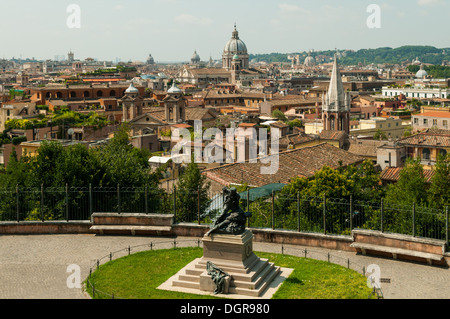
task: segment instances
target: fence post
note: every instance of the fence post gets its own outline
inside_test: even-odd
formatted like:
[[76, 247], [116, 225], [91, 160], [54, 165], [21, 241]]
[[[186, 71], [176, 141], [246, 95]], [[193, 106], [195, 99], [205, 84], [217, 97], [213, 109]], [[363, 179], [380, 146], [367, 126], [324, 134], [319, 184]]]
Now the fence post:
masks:
[[380, 230], [382, 234], [384, 231], [383, 217], [384, 213], [383, 198], [381, 198], [380, 211], [380, 215], [381, 228]]
[[325, 235], [326, 233], [326, 196], [324, 193], [323, 200], [323, 231]]
[[414, 238], [416, 236], [415, 223], [415, 215], [416, 211], [415, 207], [415, 203], [413, 203], [412, 219], [412, 233]]
[[[251, 211], [250, 210], [249, 208], [250, 202], [249, 204], [250, 199], [249, 192], [249, 188], [247, 191], [247, 212]], [[250, 225], [250, 217], [248, 217], [247, 220], [247, 226], [249, 229]]]
[[20, 220], [19, 211], [20, 213], [19, 205], [20, 201], [19, 200], [19, 186], [20, 185], [16, 184], [16, 218], [18, 223]]
[[66, 207], [65, 206], [66, 213], [65, 211], [66, 215], [66, 221], [69, 221], [69, 208], [68, 203], [69, 205], [68, 194], [68, 185], [66, 182], [65, 189], [65, 205]]
[[174, 186], [173, 191], [173, 212], [174, 218], [173, 216], [174, 223], [175, 225], [176, 221], [176, 186]]
[[121, 207], [120, 196], [120, 186], [118, 183], [117, 188], [117, 211], [119, 215], [121, 213], [121, 209], [120, 205]]
[[350, 195], [350, 204], [349, 209], [350, 217], [349, 222], [350, 220], [350, 232], [352, 232], [353, 226], [353, 206], [352, 195]]
[[446, 229], [446, 243], [447, 249], [448, 251], [449, 245], [449, 221], [448, 206], [446, 206], [446, 210], [445, 214], [446, 222], [445, 221]]
[[44, 221], [44, 214], [43, 205], [44, 207], [43, 203], [44, 199], [43, 184], [41, 184], [41, 192], [40, 190], [41, 196], [41, 204], [40, 202], [41, 210], [41, 217], [43, 223]]
[[301, 193], [297, 192], [297, 231], [300, 232], [300, 194]]
[[145, 214], [148, 214], [148, 187], [146, 184], [145, 189]]
[[272, 219], [271, 217], [272, 221], [272, 229], [274, 229], [274, 191], [272, 191], [272, 217], [271, 215]]
[[198, 216], [197, 215], [198, 219], [198, 225], [202, 224], [201, 223], [200, 218], [200, 185], [198, 186], [197, 197], [197, 202], [198, 210], [197, 214]]
[[93, 210], [93, 198], [92, 185], [90, 182], [89, 187], [89, 213], [91, 218], [92, 218]]

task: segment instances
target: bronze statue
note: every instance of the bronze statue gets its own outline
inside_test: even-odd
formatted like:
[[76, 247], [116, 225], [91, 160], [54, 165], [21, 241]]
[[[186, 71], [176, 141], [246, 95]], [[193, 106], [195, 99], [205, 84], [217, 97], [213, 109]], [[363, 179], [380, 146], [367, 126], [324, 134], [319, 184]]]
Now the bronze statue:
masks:
[[207, 265], [207, 272], [211, 277], [216, 286], [216, 289], [214, 290], [214, 294], [224, 293], [225, 287], [225, 278], [230, 275], [218, 267], [214, 264], [212, 262], [208, 261], [206, 267]]
[[218, 233], [222, 233], [236, 235], [242, 234], [245, 230], [246, 219], [251, 216], [251, 212], [244, 212], [239, 206], [240, 195], [237, 193], [236, 188], [223, 188], [223, 195], [224, 199], [223, 204], [223, 210], [221, 214], [214, 222], [212, 227], [206, 234], [208, 237], [212, 232]]

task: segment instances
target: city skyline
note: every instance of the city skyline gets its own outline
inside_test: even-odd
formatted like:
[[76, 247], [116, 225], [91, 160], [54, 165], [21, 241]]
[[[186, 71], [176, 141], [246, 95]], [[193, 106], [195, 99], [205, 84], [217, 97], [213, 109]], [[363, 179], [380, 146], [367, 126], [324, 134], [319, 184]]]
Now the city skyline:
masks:
[[[53, 59], [57, 55], [67, 55], [68, 50], [74, 51], [76, 59], [95, 58], [100, 60], [145, 61], [150, 53], [157, 62], [179, 62], [188, 61], [195, 50], [204, 62], [211, 58], [220, 59], [224, 46], [229, 39], [235, 22], [241, 38], [246, 44], [250, 54], [270, 53], [274, 52], [287, 53], [315, 50], [347, 49], [356, 50], [365, 48], [398, 47], [405, 45], [429, 45], [441, 48], [450, 47], [450, 39], [441, 36], [441, 30], [448, 29], [448, 14], [449, 4], [447, 0], [399, 0], [394, 3], [369, 1], [358, 1], [346, 0], [336, 3], [329, 1], [243, 1], [214, 2], [203, 0], [158, 0], [146, 1], [134, 0], [129, 3], [117, 0], [111, 1], [40, 1], [19, 0], [14, 3], [2, 1], [4, 12], [16, 13], [4, 15], [0, 25], [5, 30], [14, 26], [13, 31], [4, 33], [4, 44], [0, 58], [35, 58], [39, 60]], [[80, 8], [80, 28], [71, 28], [66, 24], [71, 13], [67, 9], [73, 3]], [[380, 28], [370, 28], [366, 21], [372, 13], [367, 9], [373, 3], [380, 9]]]

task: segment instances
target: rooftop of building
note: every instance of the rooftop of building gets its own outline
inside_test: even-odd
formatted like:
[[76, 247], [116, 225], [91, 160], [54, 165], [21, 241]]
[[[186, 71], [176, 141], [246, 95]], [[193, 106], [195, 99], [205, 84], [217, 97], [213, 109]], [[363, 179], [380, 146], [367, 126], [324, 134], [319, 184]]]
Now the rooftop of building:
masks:
[[270, 166], [261, 164], [260, 158], [254, 163], [249, 162], [228, 164], [215, 168], [205, 170], [203, 174], [209, 178], [223, 185], [247, 183], [251, 186], [259, 187], [265, 185], [273, 183], [289, 183], [294, 177], [309, 177], [313, 176], [315, 172], [326, 166], [333, 168], [337, 168], [341, 165], [346, 166], [363, 162], [364, 158], [360, 156], [353, 154], [327, 143], [324, 143], [316, 145], [292, 150], [283, 151], [278, 154], [279, 168], [275, 174], [261, 174], [261, 166]]

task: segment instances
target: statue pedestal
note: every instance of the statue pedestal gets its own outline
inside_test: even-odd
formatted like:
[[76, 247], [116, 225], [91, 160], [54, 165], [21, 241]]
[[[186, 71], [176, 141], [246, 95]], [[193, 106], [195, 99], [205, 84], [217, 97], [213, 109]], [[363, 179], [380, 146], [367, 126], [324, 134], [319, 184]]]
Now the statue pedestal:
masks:
[[207, 270], [207, 265], [208, 261], [212, 263], [223, 271], [229, 275], [224, 282], [224, 296], [228, 296], [232, 295], [237, 298], [254, 297], [259, 297], [263, 295], [269, 287], [278, 287], [285, 277], [280, 277], [281, 271], [287, 272], [265, 259], [259, 258], [253, 251], [253, 235], [251, 231], [247, 230], [242, 235], [214, 234], [202, 237], [204, 256], [195, 260], [180, 271], [171, 282], [172, 289], [179, 288], [186, 288], [199, 291], [209, 293], [214, 293], [216, 286]]
[[233, 262], [234, 263], [241, 263], [245, 266], [245, 261], [249, 258], [254, 257], [253, 248], [253, 235], [250, 230], [246, 230], [243, 234], [239, 235], [219, 234], [212, 234], [209, 236], [204, 236], [202, 240], [203, 244], [203, 259], [210, 260], [214, 260], [217, 262], [223, 261], [227, 263]]

